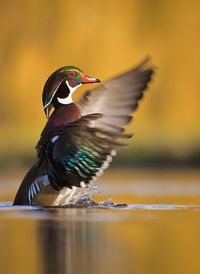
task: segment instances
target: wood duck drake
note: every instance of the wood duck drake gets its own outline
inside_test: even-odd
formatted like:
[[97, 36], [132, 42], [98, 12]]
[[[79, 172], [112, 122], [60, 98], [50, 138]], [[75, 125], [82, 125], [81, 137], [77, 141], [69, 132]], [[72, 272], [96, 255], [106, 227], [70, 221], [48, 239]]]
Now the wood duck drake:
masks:
[[[74, 103], [72, 99], [73, 92], [83, 84], [97, 83], [101, 80], [86, 75], [79, 68], [72, 66], [63, 67], [54, 72], [48, 79], [44, 87], [43, 94], [43, 107], [48, 120], [42, 132], [38, 143], [36, 147], [37, 151], [37, 158], [35, 163], [26, 175], [21, 184], [14, 200], [14, 205], [30, 205], [61, 206], [73, 202], [73, 196], [77, 189], [86, 188], [103, 173], [118, 151], [123, 145], [117, 139], [124, 138], [130, 138], [132, 135], [124, 133], [124, 126], [128, 124], [132, 118], [131, 113], [137, 109], [138, 101], [143, 97], [143, 93], [147, 86], [151, 78], [153, 72], [152, 68], [148, 65], [149, 60], [145, 60], [142, 64], [127, 72], [112, 79], [90, 91], [86, 92], [80, 100]], [[51, 108], [55, 109], [50, 116]]]

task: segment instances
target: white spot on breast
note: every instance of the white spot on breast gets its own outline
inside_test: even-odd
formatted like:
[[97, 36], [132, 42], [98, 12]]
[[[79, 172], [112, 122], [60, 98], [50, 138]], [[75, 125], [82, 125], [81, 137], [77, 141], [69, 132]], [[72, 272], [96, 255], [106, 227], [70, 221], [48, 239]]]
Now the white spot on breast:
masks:
[[51, 137], [51, 142], [53, 143], [60, 137], [58, 135], [54, 136], [52, 139]]

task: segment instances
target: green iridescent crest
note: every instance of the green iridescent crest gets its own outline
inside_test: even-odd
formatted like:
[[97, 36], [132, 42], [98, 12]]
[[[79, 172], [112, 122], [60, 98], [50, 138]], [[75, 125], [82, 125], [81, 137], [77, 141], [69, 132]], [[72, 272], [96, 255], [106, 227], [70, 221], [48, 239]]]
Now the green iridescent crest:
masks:
[[69, 93], [73, 93], [76, 88], [82, 84], [99, 82], [101, 81], [95, 78], [91, 77], [90, 77], [84, 74], [82, 70], [81, 71], [78, 67], [72, 66], [68, 66], [57, 69], [53, 74], [51, 74], [46, 83], [44, 87], [43, 94], [43, 104], [44, 110], [48, 118], [50, 110], [52, 107], [52, 102], [55, 95], [59, 89], [60, 86], [65, 80], [66, 84], [66, 98], [68, 97]]
[[63, 80], [73, 80], [75, 77], [79, 82], [80, 84], [81, 80], [81, 75], [78, 73], [76, 72], [82, 72], [80, 69], [74, 66], [68, 66], [57, 69], [53, 74], [52, 73], [45, 84], [43, 92], [43, 105], [45, 109], [51, 102], [55, 94]]

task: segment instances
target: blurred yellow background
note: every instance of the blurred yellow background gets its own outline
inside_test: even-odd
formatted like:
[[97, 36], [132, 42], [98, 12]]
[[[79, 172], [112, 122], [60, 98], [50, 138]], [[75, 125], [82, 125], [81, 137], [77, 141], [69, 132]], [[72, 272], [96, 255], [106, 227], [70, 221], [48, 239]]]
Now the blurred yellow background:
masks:
[[129, 153], [130, 159], [140, 159], [140, 154], [144, 159], [150, 155], [160, 155], [179, 160], [192, 159], [199, 161], [200, 156], [200, 75], [200, 18], [199, 14], [200, 6], [200, 1], [151, 1], [147, 0], [139, 1], [107, 1], [103, 0], [99, 1], [42, 1], [36, 0], [22, 1], [6, 1], [1, 3], [0, 47], [0, 165], [12, 165], [12, 159], [20, 159], [33, 155], [33, 148], [37, 141], [46, 121], [42, 108], [41, 97], [43, 86], [49, 75], [59, 67], [67, 65], [76, 65], [90, 75], [105, 80], [136, 65], [148, 54], [152, 57], [152, 62], [156, 69], [156, 73], [148, 91], [129, 129], [136, 133], [127, 150], [122, 154], [125, 158]]

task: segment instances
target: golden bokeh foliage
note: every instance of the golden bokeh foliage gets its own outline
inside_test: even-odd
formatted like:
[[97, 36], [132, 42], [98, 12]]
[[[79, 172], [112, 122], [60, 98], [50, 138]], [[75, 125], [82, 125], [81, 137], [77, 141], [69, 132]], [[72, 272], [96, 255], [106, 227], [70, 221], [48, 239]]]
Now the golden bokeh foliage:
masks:
[[177, 155], [186, 156], [200, 148], [200, 130], [199, 126], [200, 106], [200, 19], [199, 15], [200, 1], [151, 1], [147, 0], [139, 1], [124, 1], [120, 0], [110, 1], [101, 0], [93, 1], [46, 1], [32, 0], [26, 1], [14, 0], [1, 2], [0, 47], [0, 144], [1, 156], [6, 154], [31, 153], [45, 123], [45, 116], [42, 109], [41, 96], [44, 83], [50, 74], [59, 67], [66, 65], [76, 65], [92, 76], [105, 80], [114, 75], [130, 68], [141, 61], [148, 53], [152, 58], [152, 62], [157, 70], [149, 90], [136, 115], [134, 121], [129, 128], [137, 133], [132, 143], [134, 147], [145, 147], [154, 150], [168, 150]]

